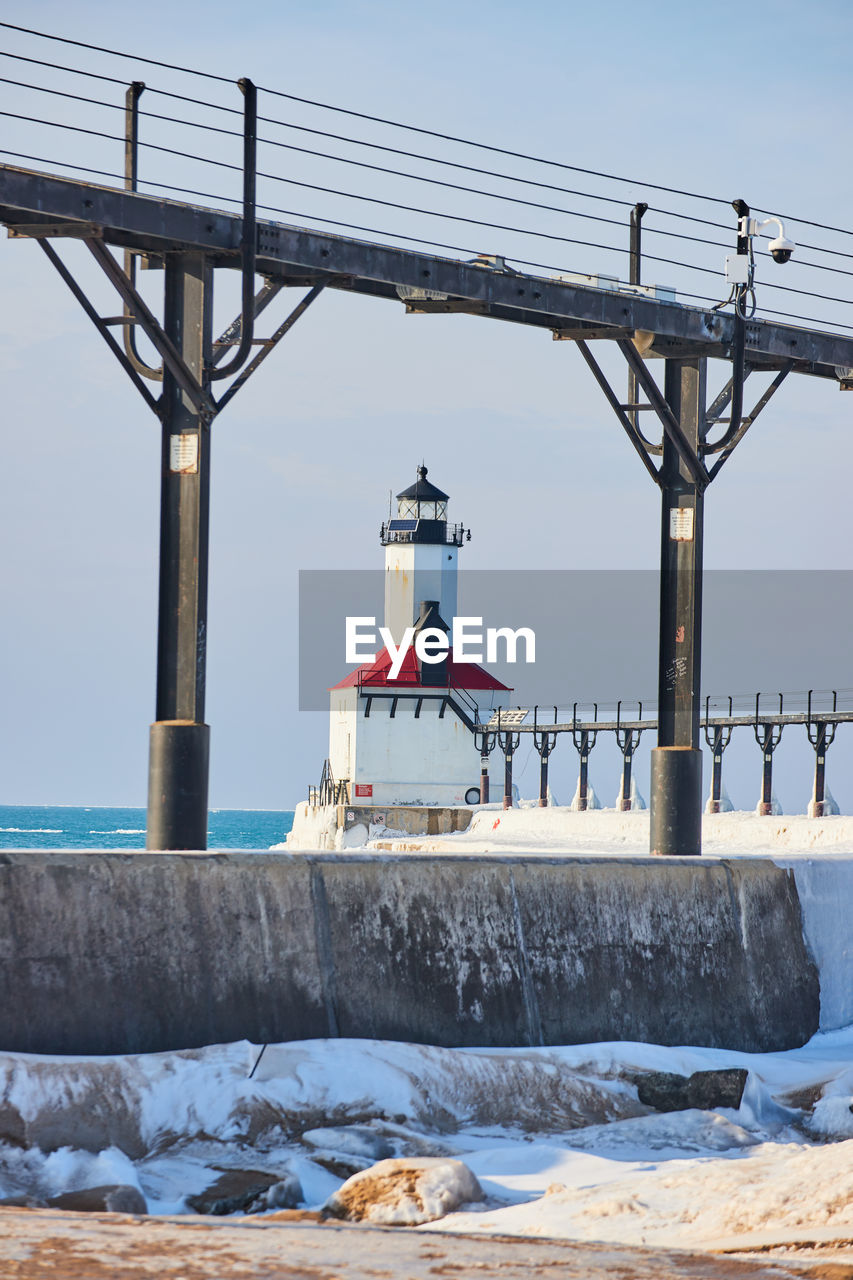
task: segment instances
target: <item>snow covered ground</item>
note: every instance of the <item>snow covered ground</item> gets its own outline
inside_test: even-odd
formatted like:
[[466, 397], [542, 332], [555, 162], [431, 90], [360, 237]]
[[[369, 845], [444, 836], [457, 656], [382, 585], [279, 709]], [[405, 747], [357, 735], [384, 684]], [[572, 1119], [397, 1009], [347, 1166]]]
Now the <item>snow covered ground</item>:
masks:
[[[463, 1160], [486, 1197], [411, 1230], [506, 1234], [676, 1248], [744, 1249], [827, 1244], [853, 1255], [853, 1025], [819, 1034], [803, 1049], [760, 1055], [717, 1049], [620, 1043], [506, 1050], [452, 1049], [365, 1040], [323, 1040], [259, 1046], [244, 1042], [171, 1053], [107, 1058], [62, 1058], [0, 1053], [0, 1198], [28, 1196], [44, 1202], [73, 1190], [119, 1184], [141, 1190], [152, 1214], [189, 1214], [222, 1183], [272, 1188], [254, 1206], [272, 1213], [283, 1203], [319, 1211], [350, 1175], [401, 1156]], [[775, 817], [730, 813], [704, 818], [705, 854], [718, 857], [767, 856], [795, 872], [808, 940], [821, 966], [822, 1002], [831, 1026], [853, 1022], [853, 946], [848, 903], [853, 895], [853, 818]], [[377, 832], [371, 848], [439, 853], [570, 856], [648, 856], [648, 814], [528, 808], [479, 810], [468, 832], [430, 839]], [[749, 1071], [740, 1107], [658, 1112], [639, 1100], [638, 1083], [650, 1071], [680, 1074], [735, 1067]]]
[[[391, 830], [373, 831], [369, 846], [392, 851], [419, 850], [438, 853], [591, 854], [604, 856], [647, 855], [649, 851], [649, 814], [646, 809], [624, 813], [609, 808], [577, 812], [566, 806], [539, 807], [524, 801], [520, 807], [505, 811], [497, 807], [477, 808], [467, 831], [440, 836], [409, 836]], [[760, 816], [752, 812], [735, 811], [703, 816], [703, 854], [716, 857], [832, 854], [853, 855], [853, 817], [846, 815], [814, 819], [801, 815]]]
[[[152, 1213], [190, 1213], [187, 1198], [201, 1193], [231, 1169], [299, 1183], [296, 1202], [319, 1209], [349, 1175], [391, 1156], [455, 1156], [474, 1172], [487, 1199], [418, 1230], [506, 1233], [677, 1247], [750, 1247], [772, 1241], [853, 1241], [853, 1028], [817, 1036], [803, 1049], [766, 1055], [625, 1043], [517, 1050], [458, 1050], [375, 1041], [331, 1040], [271, 1045], [264, 1050], [246, 1042], [175, 1053], [109, 1058], [52, 1058], [18, 1054], [0, 1054], [0, 1196], [30, 1195], [44, 1200], [71, 1190], [117, 1183], [140, 1188]], [[741, 1107], [657, 1113], [638, 1101], [637, 1078], [652, 1070], [681, 1073], [734, 1066], [749, 1070]]]

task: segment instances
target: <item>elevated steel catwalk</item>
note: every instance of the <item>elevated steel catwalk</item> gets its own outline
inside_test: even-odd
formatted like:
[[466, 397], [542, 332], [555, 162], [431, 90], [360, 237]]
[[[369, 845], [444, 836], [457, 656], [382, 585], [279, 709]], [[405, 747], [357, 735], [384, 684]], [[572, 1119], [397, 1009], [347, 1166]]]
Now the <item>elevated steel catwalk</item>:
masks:
[[[140, 193], [136, 189], [135, 83], [128, 89], [125, 190], [0, 164], [0, 219], [14, 236], [35, 238], [162, 425], [160, 591], [156, 719], [150, 730], [148, 848], [205, 848], [206, 842], [209, 731], [204, 716], [211, 423], [324, 288], [389, 299], [412, 313], [465, 313], [551, 330], [554, 339], [572, 339], [661, 495], [661, 544], [658, 745], [651, 757], [651, 852], [695, 856], [701, 852], [702, 769], [700, 703], [703, 520], [706, 489], [791, 372], [853, 384], [853, 337], [748, 318], [748, 286], [736, 287], [734, 312], [685, 305], [643, 293], [640, 281], [639, 220], [646, 206], [635, 205], [631, 244], [631, 286], [612, 288], [516, 271], [500, 258], [462, 261], [255, 218], [256, 89], [244, 78], [244, 189], [241, 215]], [[121, 299], [122, 315], [100, 315], [51, 242], [79, 238]], [[242, 272], [242, 312], [216, 342], [212, 330], [214, 277], [218, 267]], [[255, 319], [285, 285], [309, 290], [268, 339], [254, 338]], [[623, 404], [589, 348], [592, 340], [609, 340], [624, 359], [628, 374], [628, 403]], [[139, 255], [148, 267], [164, 267], [162, 322], [135, 288]], [[744, 381], [755, 371], [776, 373], [749, 413], [744, 411]], [[498, 734], [506, 759], [505, 796], [511, 796], [512, 755], [525, 730], [516, 726]], [[708, 404], [708, 358], [731, 363], [730, 380]], [[542, 759], [541, 802], [555, 733], [544, 727], [533, 739]], [[769, 763], [781, 728], [768, 717], [760, 724], [769, 786]], [[626, 722], [617, 729], [627, 768], [641, 726]], [[147, 336], [162, 362], [158, 368], [145, 364], [134, 345], [138, 329]], [[573, 726], [581, 740], [582, 771], [594, 729]], [[662, 360], [663, 386], [649, 370], [649, 356]], [[648, 411], [656, 441], [640, 426], [639, 411]], [[815, 749], [824, 754], [830, 731], [824, 723]], [[740, 219], [750, 211], [740, 199], [732, 203]], [[236, 374], [217, 400], [214, 387]], [[715, 762], [724, 747], [714, 738]], [[122, 268], [113, 249], [124, 250]], [[163, 386], [158, 398], [148, 383]], [[265, 280], [254, 295], [257, 274]]]
[[[409, 312], [464, 312], [553, 330], [556, 336], [586, 339], [632, 337], [639, 331], [655, 337], [645, 354], [680, 359], [731, 357], [735, 323], [734, 315], [610, 289], [600, 289], [382, 245], [258, 219], [256, 271], [289, 286], [324, 282], [330, 287], [401, 302], [398, 287], [447, 295], [443, 298], [405, 299]], [[27, 236], [96, 236], [109, 244], [157, 256], [168, 251], [205, 252], [218, 266], [240, 268], [241, 215], [0, 164], [0, 222]], [[746, 325], [746, 357], [751, 367], [775, 370], [792, 365], [792, 371], [838, 380], [838, 369], [853, 368], [853, 338], [755, 319]]]

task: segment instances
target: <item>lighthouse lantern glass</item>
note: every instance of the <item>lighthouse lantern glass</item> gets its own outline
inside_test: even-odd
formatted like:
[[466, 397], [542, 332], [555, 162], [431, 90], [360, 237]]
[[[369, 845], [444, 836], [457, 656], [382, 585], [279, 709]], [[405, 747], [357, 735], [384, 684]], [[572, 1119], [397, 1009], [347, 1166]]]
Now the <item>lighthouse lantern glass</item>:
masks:
[[420, 500], [409, 498], [405, 498], [398, 501], [398, 517], [403, 518], [412, 518], [430, 520], [447, 520], [447, 501]]

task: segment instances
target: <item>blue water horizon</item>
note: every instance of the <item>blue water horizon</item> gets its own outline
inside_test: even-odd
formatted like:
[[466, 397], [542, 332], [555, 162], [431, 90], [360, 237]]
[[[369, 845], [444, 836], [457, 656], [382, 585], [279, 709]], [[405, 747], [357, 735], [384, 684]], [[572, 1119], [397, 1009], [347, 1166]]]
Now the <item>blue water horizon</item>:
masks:
[[[0, 805], [0, 849], [53, 849], [140, 850], [145, 848], [146, 810], [140, 807]], [[208, 846], [210, 850], [236, 850], [263, 851], [283, 842], [293, 823], [293, 810], [277, 810], [211, 809], [209, 813]]]

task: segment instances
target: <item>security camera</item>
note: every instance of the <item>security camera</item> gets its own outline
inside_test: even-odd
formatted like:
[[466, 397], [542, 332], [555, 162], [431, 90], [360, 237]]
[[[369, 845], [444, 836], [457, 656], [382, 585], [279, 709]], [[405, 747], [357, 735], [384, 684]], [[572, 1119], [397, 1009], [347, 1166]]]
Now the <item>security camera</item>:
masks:
[[768, 248], [775, 262], [782, 264], [789, 262], [795, 249], [795, 243], [781, 234], [769, 243]]
[[[772, 227], [778, 231], [777, 237], [769, 242], [768, 247], [773, 259], [780, 264], [787, 263], [791, 258], [795, 248], [795, 243], [786, 237], [782, 221], [774, 215], [763, 220], [755, 219], [749, 216], [748, 212], [739, 217], [738, 226], [739, 236], [745, 240], [749, 240], [760, 235]], [[738, 249], [742, 254], [746, 249]]]

